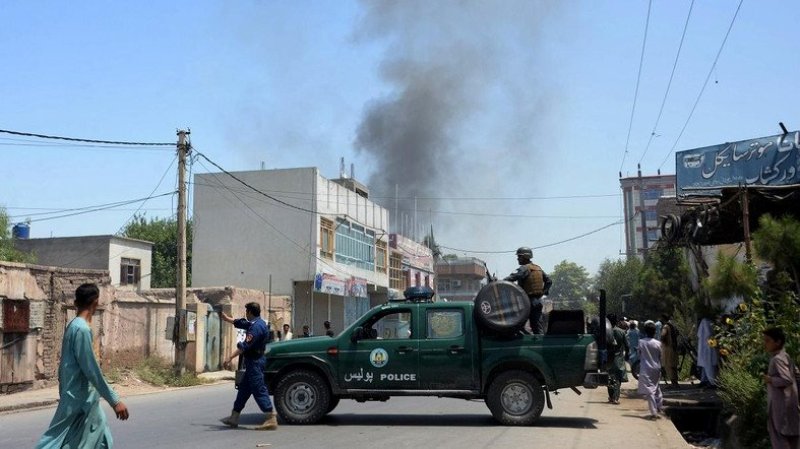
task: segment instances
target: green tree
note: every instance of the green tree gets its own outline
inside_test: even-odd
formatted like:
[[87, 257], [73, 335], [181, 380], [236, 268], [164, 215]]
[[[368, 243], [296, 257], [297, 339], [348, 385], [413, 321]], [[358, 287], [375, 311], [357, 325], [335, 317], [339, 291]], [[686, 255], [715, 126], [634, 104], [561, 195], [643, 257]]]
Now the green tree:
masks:
[[633, 290], [631, 305], [626, 311], [627, 315], [644, 318], [654, 318], [663, 313], [672, 314], [677, 307], [693, 309], [695, 302], [694, 293], [691, 288], [691, 282], [687, 260], [681, 248], [667, 247], [658, 247], [650, 250], [647, 255], [642, 269]]
[[[173, 218], [152, 218], [148, 221], [144, 215], [136, 215], [124, 229], [122, 235], [126, 237], [153, 242], [151, 288], [170, 288], [176, 286], [177, 278], [177, 238], [178, 234], [177, 219]], [[187, 286], [191, 286], [192, 242], [192, 223], [190, 219], [187, 223]]]
[[765, 214], [759, 218], [759, 229], [753, 233], [754, 242], [757, 253], [774, 264], [776, 271], [786, 271], [794, 281], [796, 293], [800, 294], [800, 247], [800, 222], [790, 217], [773, 218], [770, 214]]
[[35, 262], [35, 257], [33, 255], [16, 250], [13, 243], [10, 228], [11, 226], [10, 219], [4, 207], [0, 207], [0, 260], [13, 262], [30, 263]]
[[628, 308], [632, 299], [631, 295], [642, 271], [643, 267], [642, 261], [636, 257], [631, 257], [623, 260], [617, 260], [605, 259], [600, 265], [593, 282], [594, 286], [594, 290], [605, 289], [607, 296], [607, 310], [621, 315], [623, 312], [623, 299], [625, 302], [625, 313], [629, 313]]
[[573, 262], [563, 260], [554, 267], [553, 271], [549, 275], [553, 283], [549, 293], [548, 298], [555, 301], [578, 300], [583, 300], [590, 285], [590, 281], [588, 273], [585, 268]]

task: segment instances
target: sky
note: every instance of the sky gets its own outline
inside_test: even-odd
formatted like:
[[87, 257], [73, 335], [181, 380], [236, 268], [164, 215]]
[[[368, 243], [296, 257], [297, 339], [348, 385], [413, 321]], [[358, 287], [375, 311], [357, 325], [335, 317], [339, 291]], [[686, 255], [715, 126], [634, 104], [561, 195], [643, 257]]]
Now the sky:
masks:
[[[191, 129], [191, 145], [229, 171], [315, 166], [328, 178], [338, 177], [340, 157], [355, 167], [355, 177], [369, 186], [373, 199], [393, 211], [396, 186], [406, 221], [417, 215], [418, 228], [433, 228], [437, 242], [449, 253], [483, 258], [501, 276], [516, 268], [515, 248], [534, 246], [534, 260], [548, 272], [562, 260], [576, 262], [593, 275], [604, 258], [619, 259], [624, 251], [619, 174], [632, 175], [641, 161], [643, 174], [674, 173], [673, 149], [682, 150], [780, 133], [779, 121], [792, 130], [800, 129], [795, 99], [800, 87], [800, 41], [792, 31], [800, 21], [800, 4], [792, 1], [743, 1], [714, 70], [710, 71], [740, 1], [693, 2], [689, 0], [617, 1], [291, 1], [43, 2], [0, 2], [0, 129], [53, 135], [117, 141], [175, 142], [177, 129]], [[174, 148], [82, 146], [0, 133], [0, 203], [16, 223], [31, 218], [31, 237], [116, 234], [136, 212], [163, 218], [174, 213], [175, 197], [170, 195], [101, 211], [62, 217], [72, 209], [149, 197], [176, 189]], [[708, 83], [688, 124], [687, 118], [709, 73]], [[675, 60], [691, 4], [692, 9], [679, 59]], [[674, 65], [675, 71], [661, 116], [655, 125]], [[211, 166], [195, 162], [192, 173], [208, 172]]]

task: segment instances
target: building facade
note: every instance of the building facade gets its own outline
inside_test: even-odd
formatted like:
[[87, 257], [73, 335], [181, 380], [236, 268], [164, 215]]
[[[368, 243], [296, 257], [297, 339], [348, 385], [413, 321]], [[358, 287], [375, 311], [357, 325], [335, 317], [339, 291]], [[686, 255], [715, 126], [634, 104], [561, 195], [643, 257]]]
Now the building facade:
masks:
[[145, 241], [109, 235], [99, 236], [62, 237], [55, 238], [14, 239], [15, 249], [35, 255], [37, 264], [56, 267], [97, 270], [105, 270], [110, 273], [111, 285], [116, 288], [134, 290], [149, 290], [151, 285], [152, 253], [153, 243]]
[[433, 255], [431, 250], [426, 246], [400, 234], [389, 234], [389, 241], [391, 260], [390, 267], [394, 270], [390, 275], [390, 286], [393, 290], [392, 296], [400, 297], [406, 288], [414, 286], [425, 286], [435, 290], [436, 286]]
[[237, 285], [291, 296], [293, 301], [292, 322], [294, 335], [300, 335], [302, 325], [308, 325], [313, 335], [324, 335], [323, 321], [329, 320], [337, 333], [372, 307], [388, 299], [390, 260], [387, 210], [369, 200], [368, 188], [351, 178], [331, 180], [320, 175], [317, 168], [294, 168], [231, 173], [241, 181], [223, 173], [195, 174], [193, 217], [194, 232], [192, 274], [194, 286]]
[[659, 199], [663, 196], [675, 196], [675, 175], [641, 176], [641, 172], [638, 176], [619, 179], [623, 195], [624, 227], [625, 231], [626, 255], [643, 257], [646, 252], [660, 237], [658, 212], [656, 207]]
[[472, 301], [477, 295], [479, 291], [486, 283], [486, 270], [484, 261], [473, 257], [458, 257], [438, 260], [435, 267], [437, 282], [437, 294], [440, 299], [446, 299], [449, 301]]

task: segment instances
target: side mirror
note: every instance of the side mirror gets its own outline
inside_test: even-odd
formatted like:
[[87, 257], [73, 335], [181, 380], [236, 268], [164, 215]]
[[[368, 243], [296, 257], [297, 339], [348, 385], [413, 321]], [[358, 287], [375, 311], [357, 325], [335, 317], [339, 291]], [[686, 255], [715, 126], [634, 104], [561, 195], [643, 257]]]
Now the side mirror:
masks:
[[365, 332], [363, 328], [359, 326], [355, 328], [355, 329], [351, 335], [351, 342], [355, 343], [360, 340], [365, 338]]

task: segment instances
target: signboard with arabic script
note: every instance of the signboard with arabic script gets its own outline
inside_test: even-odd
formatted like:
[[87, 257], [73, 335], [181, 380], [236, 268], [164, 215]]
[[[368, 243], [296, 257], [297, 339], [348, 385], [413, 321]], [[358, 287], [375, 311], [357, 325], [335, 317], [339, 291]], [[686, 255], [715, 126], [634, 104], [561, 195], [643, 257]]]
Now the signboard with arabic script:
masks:
[[695, 188], [703, 188], [730, 187], [743, 185], [754, 186], [780, 186], [800, 184], [800, 131], [795, 131], [790, 133], [676, 152], [676, 183], [679, 196], [689, 193]]

